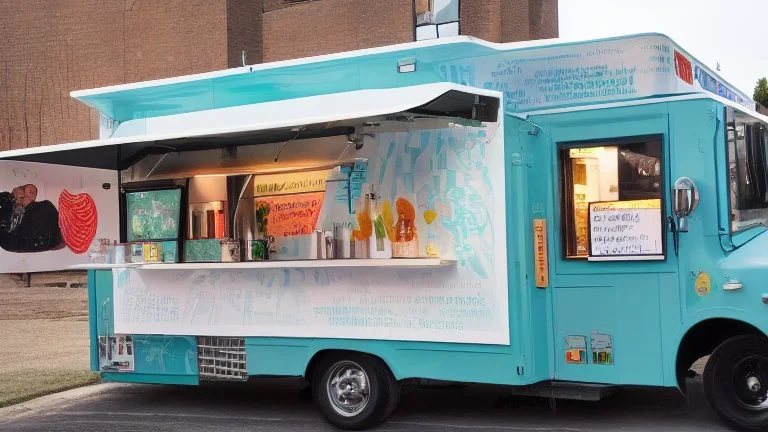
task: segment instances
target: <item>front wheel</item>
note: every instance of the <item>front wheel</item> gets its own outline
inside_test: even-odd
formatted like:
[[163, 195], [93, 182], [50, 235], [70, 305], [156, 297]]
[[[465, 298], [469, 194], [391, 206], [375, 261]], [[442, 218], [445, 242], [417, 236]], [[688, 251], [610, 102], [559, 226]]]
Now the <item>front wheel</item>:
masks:
[[399, 398], [399, 387], [391, 373], [384, 363], [378, 359], [364, 354], [354, 353], [335, 353], [322, 358], [313, 375], [313, 388], [314, 398], [326, 420], [337, 428], [345, 430], [361, 430], [370, 428], [382, 422], [393, 410]]
[[756, 335], [743, 335], [731, 338], [722, 343], [710, 356], [704, 374], [704, 390], [708, 401], [721, 418], [739, 430], [749, 432], [764, 431], [768, 430], [768, 338]]

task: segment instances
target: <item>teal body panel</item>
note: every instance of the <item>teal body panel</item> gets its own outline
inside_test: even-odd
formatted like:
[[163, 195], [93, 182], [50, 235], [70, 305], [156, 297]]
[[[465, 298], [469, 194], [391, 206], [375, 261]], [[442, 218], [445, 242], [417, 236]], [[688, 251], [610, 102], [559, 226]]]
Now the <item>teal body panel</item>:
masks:
[[97, 321], [97, 307], [96, 290], [98, 285], [96, 279], [96, 271], [90, 270], [87, 275], [88, 293], [88, 305], [89, 327], [89, 362], [91, 371], [97, 371], [99, 367], [98, 340]]
[[[196, 337], [182, 336], [148, 335], [132, 335], [134, 351], [134, 370], [130, 372], [102, 372], [105, 381], [174, 384], [198, 384], [197, 353]], [[97, 271], [91, 270], [88, 274], [89, 300], [90, 356], [91, 371], [100, 372], [98, 345], [99, 336], [114, 336], [113, 295], [113, 280], [111, 271]]]
[[106, 382], [135, 383], [152, 384], [194, 385], [199, 385], [199, 380], [197, 376], [191, 376], [167, 375], [157, 372], [151, 373], [102, 373], [101, 375], [102, 379]]
[[456, 344], [340, 339], [270, 338], [250, 337], [246, 339], [247, 373], [252, 376], [268, 375], [291, 376], [304, 376], [311, 359], [320, 352], [339, 350], [347, 350], [367, 353], [377, 356], [385, 361], [397, 379], [421, 378], [441, 380], [519, 385], [526, 381], [524, 377], [518, 374], [518, 368], [522, 367], [521, 356], [513, 354], [511, 347]]
[[[556, 229], [550, 229], [550, 251], [553, 342], [555, 365], [553, 379], [623, 384], [677, 386], [675, 365], [679, 344], [686, 332], [696, 324], [710, 318], [727, 318], [748, 323], [764, 332], [768, 331], [759, 275], [765, 275], [766, 262], [760, 262], [761, 235], [734, 252], [728, 254], [721, 246], [721, 237], [728, 237], [727, 183], [714, 180], [726, 178], [724, 157], [726, 148], [722, 104], [703, 99], [536, 116], [529, 120], [546, 130], [542, 140], [551, 150], [549, 155], [540, 155], [533, 165], [556, 167], [557, 157], [556, 148], [564, 143], [654, 135], [663, 136], [664, 215], [671, 215], [670, 184], [682, 175], [692, 178], [699, 188], [700, 204], [689, 219], [689, 233], [680, 233], [679, 252], [674, 254], [672, 231], [666, 228], [666, 260], [661, 262], [588, 262], [563, 259], [562, 240]], [[611, 366], [566, 364], [563, 349], [566, 335], [589, 335], [593, 330], [613, 335], [615, 364]], [[547, 196], [548, 218], [554, 228], [560, 225], [558, 173], [554, 168], [549, 177], [529, 186], [540, 191], [537, 196]], [[702, 297], [694, 289], [695, 277], [705, 271], [712, 279], [712, 292]], [[722, 290], [722, 284], [733, 276], [745, 282], [745, 288], [737, 293]]]
[[[546, 148], [546, 152], [538, 152], [533, 167], [552, 166], [546, 174], [540, 172], [538, 184], [531, 186], [540, 200], [533, 205], [545, 207], [549, 224], [550, 288], [551, 325], [554, 366], [552, 378], [560, 380], [623, 384], [665, 385], [662, 369], [660, 302], [660, 274], [677, 273], [677, 260], [674, 253], [667, 253], [666, 261], [606, 262], [592, 262], [564, 259], [564, 246], [558, 229], [562, 224], [560, 173], [558, 167], [559, 150], [563, 145], [644, 136], [662, 136], [664, 152], [669, 148], [667, 103], [575, 112], [534, 117], [530, 120], [544, 129], [538, 144]], [[586, 364], [570, 364], [565, 361], [565, 344], [567, 336], [583, 336], [589, 341], [593, 332], [610, 335], [613, 339], [614, 365], [594, 364], [591, 360]], [[670, 213], [669, 196], [663, 198], [666, 215]], [[672, 243], [671, 234], [667, 232], [667, 251]], [[664, 287], [676, 292], [677, 286]]]

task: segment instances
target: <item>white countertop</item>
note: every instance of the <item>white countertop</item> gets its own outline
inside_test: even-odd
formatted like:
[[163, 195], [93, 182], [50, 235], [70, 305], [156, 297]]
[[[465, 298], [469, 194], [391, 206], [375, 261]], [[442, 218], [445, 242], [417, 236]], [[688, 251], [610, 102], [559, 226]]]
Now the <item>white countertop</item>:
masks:
[[71, 270], [104, 270], [126, 268], [131, 268], [147, 270], [192, 270], [215, 269], [269, 269], [292, 268], [350, 268], [354, 267], [361, 268], [387, 267], [396, 268], [418, 268], [448, 266], [454, 265], [456, 261], [437, 258], [394, 258], [390, 259], [336, 259], [277, 261], [216, 262], [208, 263], [140, 263], [118, 264], [86, 264], [71, 266]]

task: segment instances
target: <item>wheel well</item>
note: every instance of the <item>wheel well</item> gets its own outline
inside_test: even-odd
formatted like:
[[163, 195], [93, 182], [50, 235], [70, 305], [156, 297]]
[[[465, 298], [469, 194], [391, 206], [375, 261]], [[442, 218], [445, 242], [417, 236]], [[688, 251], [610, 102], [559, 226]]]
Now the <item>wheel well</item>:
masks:
[[391, 369], [386, 361], [379, 356], [367, 352], [350, 350], [336, 349], [327, 349], [318, 351], [314, 354], [308, 363], [304, 375], [305, 379], [311, 383], [312, 381], [316, 366], [325, 357], [332, 354], [349, 353], [363, 354], [374, 358], [382, 362], [386, 367], [392, 373]]
[[734, 336], [745, 334], [763, 334], [758, 328], [741, 321], [723, 318], [716, 318], [700, 322], [690, 328], [681, 341], [677, 354], [676, 367], [677, 381], [681, 390], [686, 391], [686, 376], [689, 369], [697, 360], [710, 354], [724, 341]]

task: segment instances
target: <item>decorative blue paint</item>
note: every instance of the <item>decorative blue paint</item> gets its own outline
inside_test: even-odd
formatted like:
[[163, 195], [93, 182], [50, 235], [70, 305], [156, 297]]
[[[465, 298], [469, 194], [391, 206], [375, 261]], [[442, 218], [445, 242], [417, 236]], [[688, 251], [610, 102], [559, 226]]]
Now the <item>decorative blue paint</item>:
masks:
[[[95, 303], [96, 313], [92, 316], [96, 321], [97, 338], [100, 335], [114, 335], [114, 320], [113, 313], [114, 309], [113, 298], [113, 284], [111, 271], [94, 271], [94, 283]], [[94, 346], [98, 347], [98, 343]]]
[[151, 375], [198, 375], [197, 360], [197, 345], [194, 337], [176, 336], [134, 335], [134, 351], [135, 373]]
[[88, 294], [88, 306], [89, 326], [89, 333], [90, 351], [89, 355], [90, 359], [90, 370], [96, 373], [99, 369], [98, 338], [97, 320], [93, 317], [97, 317], [97, 300], [96, 291], [97, 287], [96, 278], [96, 271], [90, 269], [87, 274]]
[[334, 339], [270, 338], [250, 337], [246, 339], [248, 370], [249, 375], [304, 376], [310, 360], [319, 352], [331, 350], [342, 350], [363, 351], [379, 357], [386, 362], [397, 379], [422, 378], [464, 381], [482, 383], [511, 384], [524, 384], [527, 380], [523, 377], [517, 375], [516, 368], [522, 361], [522, 356], [513, 353], [510, 347], [504, 346], [405, 342], [391, 341], [371, 341]]
[[136, 383], [151, 384], [185, 385], [199, 385], [199, 380], [198, 376], [186, 375], [173, 375], [151, 374], [129, 373], [113, 373], [102, 373], [101, 377], [103, 381], [108, 382]]

